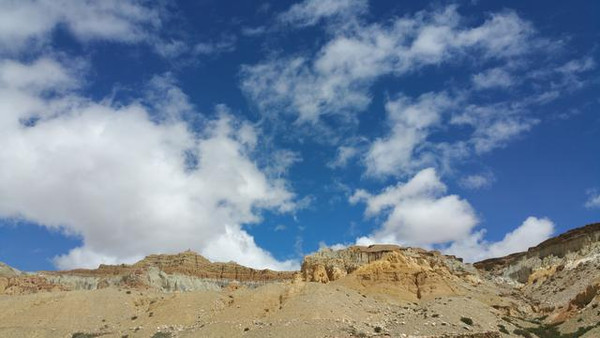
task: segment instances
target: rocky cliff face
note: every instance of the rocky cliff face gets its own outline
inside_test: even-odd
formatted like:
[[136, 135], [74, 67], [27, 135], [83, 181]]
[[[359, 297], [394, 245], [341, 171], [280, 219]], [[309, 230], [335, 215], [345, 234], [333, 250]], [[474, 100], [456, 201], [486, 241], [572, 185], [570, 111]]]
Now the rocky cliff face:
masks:
[[169, 255], [151, 255], [132, 265], [102, 265], [97, 269], [79, 269], [67, 271], [49, 271], [26, 276], [14, 274], [6, 277], [0, 282], [0, 293], [15, 294], [59, 290], [91, 290], [112, 287], [119, 287], [149, 289], [155, 289], [167, 291], [217, 290], [232, 284], [241, 284], [252, 287], [266, 283], [287, 280], [294, 278], [294, 272], [279, 272], [268, 270], [258, 270], [245, 267], [235, 263], [213, 263], [194, 252], [187, 251], [179, 254]]
[[325, 249], [306, 257], [302, 265], [301, 274], [304, 281], [326, 283], [336, 281], [356, 289], [367, 289], [376, 293], [379, 289], [383, 292], [391, 291], [403, 299], [418, 299], [444, 295], [453, 295], [461, 293], [463, 283], [476, 283], [480, 282], [477, 271], [453, 256], [445, 256], [436, 251], [430, 251], [414, 248], [404, 248], [393, 245], [373, 245], [368, 247], [362, 246], [352, 246], [346, 249], [336, 251]]
[[9, 282], [9, 278], [16, 277], [22, 275], [23, 273], [18, 270], [11, 267], [1, 262], [0, 263], [0, 294], [4, 293], [3, 292], [7, 287]]
[[385, 255], [392, 252], [400, 250], [400, 246], [390, 245], [373, 245], [368, 247], [362, 246], [352, 246], [346, 249], [335, 251], [327, 248], [323, 249], [316, 253], [305, 257], [301, 269], [301, 273], [304, 280], [309, 281], [325, 283], [339, 279], [356, 270], [361, 266], [365, 265], [380, 259]]
[[588, 256], [594, 253], [598, 242], [600, 239], [600, 222], [571, 230], [558, 236], [549, 239], [534, 247], [530, 248], [525, 252], [514, 253], [504, 257], [488, 259], [474, 264], [476, 268], [498, 274], [509, 273], [506, 276], [521, 283], [526, 282], [530, 274], [526, 271], [518, 272], [511, 269], [523, 262], [528, 261], [547, 261], [572, 260], [576, 257], [583, 256]]
[[1, 262], [0, 263], [0, 277], [12, 277], [22, 275], [22, 272], [7, 265]]
[[473, 265], [488, 274], [491, 279], [499, 283], [509, 283], [516, 287], [537, 306], [538, 310], [548, 314], [550, 318], [556, 321], [563, 320], [593, 305], [597, 306], [600, 287], [600, 222], [572, 230], [543, 242], [525, 252], [516, 253], [505, 257], [484, 260]]

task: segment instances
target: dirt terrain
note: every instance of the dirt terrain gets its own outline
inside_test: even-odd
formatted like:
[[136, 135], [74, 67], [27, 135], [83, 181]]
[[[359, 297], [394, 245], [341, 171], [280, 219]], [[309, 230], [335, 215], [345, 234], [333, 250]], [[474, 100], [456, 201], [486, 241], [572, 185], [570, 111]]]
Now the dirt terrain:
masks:
[[600, 296], [600, 224], [594, 224], [571, 231], [542, 243], [526, 252], [467, 265], [458, 258], [416, 248], [405, 248], [392, 245], [356, 246], [336, 251], [325, 249], [305, 258], [301, 271], [283, 272], [250, 269], [233, 263], [213, 263], [190, 251], [174, 255], [152, 255], [133, 265], [101, 266], [97, 269], [24, 273], [0, 263], [0, 337], [353, 337], [600, 337]]

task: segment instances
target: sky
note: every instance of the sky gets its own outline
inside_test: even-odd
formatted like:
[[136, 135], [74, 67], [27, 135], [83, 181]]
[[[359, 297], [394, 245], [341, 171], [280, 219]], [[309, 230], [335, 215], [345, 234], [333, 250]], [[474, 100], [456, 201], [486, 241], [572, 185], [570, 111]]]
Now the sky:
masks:
[[338, 249], [357, 244], [389, 243], [439, 250], [472, 262], [520, 251], [567, 230], [600, 221], [600, 4], [596, 1], [402, 1], [332, 0], [276, 1], [0, 0], [0, 261], [25, 271], [96, 267], [100, 264], [132, 263], [150, 254], [193, 250], [214, 261], [234, 261], [251, 267], [284, 270], [298, 269], [304, 256], [325, 247]]

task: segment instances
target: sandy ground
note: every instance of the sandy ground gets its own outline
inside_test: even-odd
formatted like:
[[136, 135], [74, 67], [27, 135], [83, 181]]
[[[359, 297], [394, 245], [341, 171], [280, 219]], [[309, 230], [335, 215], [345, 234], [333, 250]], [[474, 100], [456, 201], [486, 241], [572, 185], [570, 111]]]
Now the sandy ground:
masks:
[[[402, 295], [387, 287], [383, 289], [349, 287], [340, 281], [324, 284], [295, 281], [291, 282], [267, 284], [257, 288], [226, 288], [219, 291], [201, 291], [173, 293], [110, 288], [90, 291], [61, 291], [11, 296], [7, 295], [0, 296], [0, 337], [156, 337], [426, 337], [436, 337], [491, 332], [496, 335], [487, 337], [517, 336], [513, 333], [517, 326], [524, 328], [541, 325], [513, 317], [507, 318], [502, 308], [510, 307], [514, 309], [526, 305], [507, 295], [506, 290], [483, 284], [467, 286], [463, 294], [408, 301]], [[600, 307], [592, 304], [560, 326], [563, 333], [576, 331], [580, 327], [597, 323], [600, 318]], [[584, 337], [599, 337], [598, 327], [586, 333]], [[509, 334], [499, 334], [500, 327], [505, 328]]]
[[[406, 302], [390, 296], [367, 294], [333, 283], [327, 284], [295, 282], [269, 284], [255, 289], [240, 288], [235, 290], [203, 291], [180, 293], [110, 289], [43, 293], [15, 296], [0, 296], [0, 337], [71, 337], [78, 332], [107, 337], [151, 337], [161, 332], [176, 337], [319, 337], [386, 336], [402, 337], [490, 331], [497, 331], [497, 324], [501, 322], [500, 313], [495, 313], [488, 303], [498, 301], [493, 297], [487, 300], [469, 296], [461, 297], [440, 297], [420, 302]], [[472, 326], [461, 322], [461, 317], [472, 318]]]

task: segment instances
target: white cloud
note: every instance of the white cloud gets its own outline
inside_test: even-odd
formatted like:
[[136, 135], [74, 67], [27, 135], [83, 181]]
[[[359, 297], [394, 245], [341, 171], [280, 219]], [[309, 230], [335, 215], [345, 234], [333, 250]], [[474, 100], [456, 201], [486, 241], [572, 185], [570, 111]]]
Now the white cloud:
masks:
[[462, 177], [459, 181], [460, 186], [464, 188], [469, 189], [475, 190], [490, 187], [495, 180], [494, 176], [490, 173], [486, 173], [484, 174], [478, 174], [470, 175]]
[[150, 47], [159, 55], [165, 58], [192, 57], [214, 55], [235, 50], [236, 37], [231, 35], [223, 35], [219, 39], [194, 43], [181, 37], [186, 35], [180, 32], [163, 29], [172, 17], [165, 4], [140, 0], [114, 0], [92, 1], [66, 0], [30, 0], [14, 1], [0, 1], [0, 54], [17, 55], [21, 52], [41, 51], [50, 47], [53, 33], [58, 29], [64, 29], [80, 42], [107, 41], [132, 44], [144, 43]]
[[427, 138], [431, 127], [440, 123], [442, 113], [453, 106], [454, 102], [444, 93], [425, 93], [415, 100], [401, 96], [395, 100], [391, 100], [386, 103], [387, 121], [390, 126], [391, 132], [384, 138], [376, 139], [371, 145], [365, 157], [365, 163], [367, 167], [367, 174], [373, 176], [380, 176], [406, 173], [420, 167], [433, 164], [427, 156], [415, 156], [416, 148], [423, 144]]
[[562, 87], [568, 90], [572, 90], [582, 88], [585, 84], [587, 82], [581, 79], [581, 74], [592, 70], [596, 68], [596, 63], [592, 57], [587, 56], [580, 59], [571, 60], [556, 69], [559, 74], [563, 76], [559, 83], [554, 84], [555, 87]]
[[359, 151], [356, 147], [350, 146], [340, 146], [337, 150], [335, 159], [329, 162], [327, 166], [331, 168], [341, 168], [346, 167], [349, 161], [353, 158], [357, 156]]
[[[461, 16], [455, 4], [391, 18], [385, 22], [371, 22], [361, 10], [347, 15], [349, 24], [340, 28], [338, 19], [350, 1], [312, 1], [306, 0], [279, 16], [302, 27], [323, 22], [327, 33], [324, 43], [315, 51], [293, 54], [270, 54], [270, 58], [257, 64], [243, 66], [241, 72], [241, 89], [266, 118], [277, 123], [294, 121], [294, 131], [306, 131], [339, 146], [336, 158], [328, 164], [331, 168], [342, 167], [354, 156], [362, 158], [368, 176], [383, 177], [389, 176], [404, 177], [426, 167], [436, 167], [443, 171], [452, 170], [452, 164], [469, 156], [480, 155], [505, 146], [533, 128], [541, 119], [534, 114], [539, 106], [556, 99], [565, 91], [582, 86], [581, 74], [595, 67], [593, 59], [589, 57], [561, 63], [559, 56], [549, 64], [537, 65], [531, 60], [541, 55], [558, 55], [563, 41], [550, 41], [538, 34], [532, 25], [511, 10], [488, 14], [480, 24]], [[387, 132], [373, 139], [369, 147], [346, 147], [350, 144], [342, 137], [359, 125], [359, 113], [369, 110], [372, 98], [371, 87], [381, 79], [388, 77], [405, 78], [432, 66], [441, 68], [468, 67], [470, 81], [450, 80], [450, 88], [420, 96], [399, 95], [397, 100], [406, 109], [431, 102], [430, 106], [418, 110], [413, 121], [394, 120], [387, 106]], [[489, 95], [484, 89], [513, 90], [511, 100]]]
[[480, 89], [487, 89], [501, 87], [499, 88], [504, 88], [509, 87], [514, 84], [515, 81], [510, 73], [504, 69], [497, 67], [498, 68], [493, 68], [477, 74], [473, 75], [472, 80], [475, 88]]
[[256, 27], [242, 27], [241, 32], [242, 35], [248, 37], [255, 37], [260, 36], [266, 33], [268, 29], [264, 26], [258, 26]]
[[367, 204], [366, 215], [373, 216], [383, 214], [387, 216], [382, 226], [370, 235], [357, 239], [357, 244], [393, 243], [426, 247], [458, 240], [467, 237], [478, 222], [475, 212], [469, 203], [456, 195], [446, 195], [446, 186], [441, 182], [434, 169], [429, 168], [421, 171], [406, 183], [388, 187], [379, 194], [372, 195], [363, 190], [358, 190], [350, 198], [351, 204], [363, 201]]
[[341, 20], [347, 20], [366, 12], [368, 8], [368, 0], [305, 0], [305, 1], [292, 5], [290, 9], [278, 16], [278, 20], [282, 23], [300, 27], [315, 25], [324, 19], [335, 17]]
[[161, 56], [165, 58], [175, 58], [189, 51], [189, 47], [184, 41], [178, 40], [162, 40], [158, 39], [153, 42], [154, 48], [157, 53]]
[[332, 250], [342, 250], [347, 248], [353, 244], [338, 244], [328, 245], [324, 242], [322, 241], [320, 242], [319, 243], [319, 250], [329, 249]]
[[147, 38], [148, 31], [159, 28], [161, 24], [159, 13], [155, 10], [145, 7], [142, 1], [133, 0], [129, 1], [109, 0], [95, 2], [72, 0], [22, 0], [18, 1], [0, 1], [0, 51], [17, 52], [31, 45], [45, 44], [56, 27], [62, 25], [78, 39], [84, 41], [98, 39], [128, 42], [139, 41]]
[[596, 190], [592, 190], [588, 191], [588, 198], [585, 204], [585, 207], [590, 209], [595, 208], [600, 208], [600, 193]]
[[463, 239], [452, 243], [444, 252], [464, 258], [468, 262], [478, 261], [489, 258], [505, 256], [513, 253], [525, 251], [530, 247], [534, 246], [547, 239], [554, 233], [554, 223], [547, 218], [528, 217], [521, 225], [514, 230], [506, 234], [503, 239], [497, 242], [488, 242], [483, 239], [485, 232], [484, 230], [478, 231]]
[[193, 48], [193, 52], [198, 55], [216, 55], [227, 52], [231, 52], [235, 50], [237, 38], [231, 35], [224, 35], [218, 40], [206, 42], [197, 43]]
[[441, 182], [434, 169], [430, 168], [421, 171], [407, 182], [388, 187], [378, 194], [373, 195], [363, 190], [357, 190], [349, 199], [350, 203], [366, 202], [365, 214], [370, 217], [383, 216], [385, 220], [372, 234], [355, 239], [358, 245], [382, 244], [387, 243], [428, 248], [443, 247], [442, 252], [459, 256], [470, 262], [504, 255], [525, 250], [550, 237], [554, 230], [554, 225], [549, 219], [530, 217], [518, 228], [506, 234], [501, 241], [491, 242], [484, 240], [485, 230], [474, 231], [479, 221], [476, 213], [469, 202], [456, 195], [446, 194], [447, 187]]
[[283, 231], [287, 229], [287, 226], [283, 224], [278, 224], [278, 225], [274, 227], [274, 231]]
[[336, 34], [311, 58], [304, 56], [282, 57], [255, 65], [242, 67], [242, 89], [260, 108], [268, 116], [284, 113], [296, 116], [298, 122], [318, 123], [323, 115], [340, 114], [349, 117], [367, 108], [371, 101], [369, 89], [377, 78], [387, 75], [399, 76], [429, 65], [438, 65], [447, 61], [474, 55], [495, 59], [512, 56], [527, 52], [533, 32], [529, 24], [512, 12], [495, 13], [479, 26], [469, 27], [464, 25], [454, 5], [431, 12], [419, 12], [411, 17], [398, 18], [387, 24], [359, 24], [354, 28]]
[[178, 87], [172, 74], [167, 73], [162, 75], [156, 75], [151, 78], [146, 87], [144, 94], [144, 101], [148, 103], [148, 109], [153, 113], [153, 117], [158, 121], [176, 121], [189, 116], [194, 113], [194, 108], [188, 99], [187, 95]]
[[588, 56], [580, 59], [575, 59], [569, 61], [563, 65], [557, 68], [558, 72], [569, 75], [576, 74], [592, 70], [597, 66], [593, 58]]
[[288, 171], [294, 164], [302, 161], [302, 158], [299, 153], [289, 150], [286, 149], [282, 150], [278, 150], [272, 151], [271, 155], [269, 158], [269, 165], [266, 170], [273, 176], [280, 177], [287, 173]]
[[471, 105], [467, 106], [461, 113], [455, 114], [451, 118], [450, 123], [456, 125], [467, 125], [473, 127], [473, 132], [469, 142], [476, 153], [481, 154], [506, 145], [508, 141], [512, 140], [530, 129], [539, 122], [539, 120], [528, 116], [525, 107], [521, 104], [501, 103], [487, 106]]
[[[0, 63], [0, 162], [0, 216], [6, 218], [17, 217], [81, 237], [83, 245], [54, 260], [59, 268], [92, 267], [100, 263], [131, 262], [146, 254], [194, 249], [214, 260], [232, 260], [255, 267], [264, 268], [290, 269], [296, 266], [294, 261], [279, 262], [258, 246], [242, 225], [261, 221], [260, 211], [265, 209], [287, 213], [295, 208], [294, 197], [282, 179], [267, 176], [250, 157], [256, 144], [247, 135], [257, 132], [249, 124], [238, 121], [225, 113], [206, 123], [203, 130], [191, 132], [176, 110], [191, 108], [184, 94], [175, 90], [173, 84], [163, 78], [155, 78], [154, 85], [167, 90], [164, 97], [149, 96], [145, 107], [139, 104], [119, 105], [106, 101], [96, 102], [81, 96], [73, 89], [82, 81], [57, 60], [40, 59], [30, 63], [7, 61]], [[168, 119], [156, 120], [148, 111], [165, 108], [158, 103], [164, 100], [172, 103]]]
[[37, 93], [51, 88], [55, 91], [61, 91], [78, 86], [78, 82], [74, 77], [77, 70], [77, 66], [70, 70], [65, 69], [60, 63], [53, 59], [48, 57], [42, 57], [27, 65], [21, 63], [13, 60], [0, 60], [0, 83], [3, 87], [18, 90], [25, 90]]

